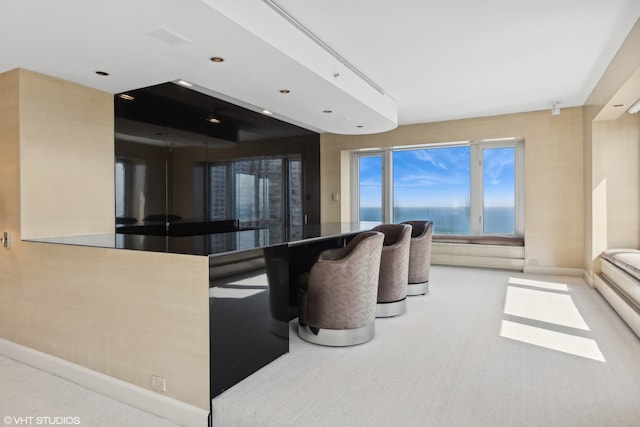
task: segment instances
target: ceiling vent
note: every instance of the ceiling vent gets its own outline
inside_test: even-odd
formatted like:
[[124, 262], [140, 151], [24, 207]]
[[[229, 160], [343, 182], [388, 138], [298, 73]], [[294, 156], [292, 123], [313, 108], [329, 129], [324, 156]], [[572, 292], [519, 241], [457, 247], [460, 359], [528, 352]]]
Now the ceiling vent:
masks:
[[[317, 36], [296, 19], [287, 12], [273, 0], [263, 0], [264, 3], [285, 19], [303, 34], [314, 42], [341, 63], [353, 72], [374, 89], [384, 96], [385, 92], [381, 88], [354, 66], [341, 56]], [[334, 75], [334, 77], [338, 77], [338, 75]]]
[[191, 42], [192, 40], [187, 37], [180, 34], [166, 27], [162, 27], [158, 29], [149, 33], [152, 36], [162, 41], [172, 45]]

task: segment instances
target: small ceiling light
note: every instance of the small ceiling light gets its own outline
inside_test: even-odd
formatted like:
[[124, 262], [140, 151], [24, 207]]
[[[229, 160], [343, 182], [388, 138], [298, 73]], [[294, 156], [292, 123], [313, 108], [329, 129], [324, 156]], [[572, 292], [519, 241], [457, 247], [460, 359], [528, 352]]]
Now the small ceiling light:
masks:
[[211, 123], [217, 124], [221, 123], [221, 120], [215, 117], [211, 117], [206, 120]]
[[262, 114], [268, 115], [272, 115], [274, 113], [268, 110], [264, 109], [262, 110]]
[[210, 59], [212, 62], [219, 63], [223, 62], [225, 60], [221, 57], [211, 57]]
[[109, 73], [104, 71], [95, 71], [96, 74], [102, 76], [109, 76]]
[[559, 102], [553, 102], [552, 104], [551, 113], [553, 116], [557, 116], [560, 115], [560, 111]]
[[332, 113], [332, 110], [327, 109], [322, 111], [324, 112], [322, 113], [328, 114]]
[[279, 92], [283, 94], [287, 94], [290, 93], [290, 90], [286, 89], [281, 89]]
[[119, 94], [118, 97], [125, 100], [131, 101], [135, 99], [135, 97], [125, 93], [121, 93], [123, 94]]
[[192, 87], [193, 85], [193, 84], [184, 80], [178, 80], [177, 83], [182, 86], [187, 87]]
[[627, 111], [630, 114], [635, 114], [639, 112], [640, 110], [640, 99], [634, 103]]

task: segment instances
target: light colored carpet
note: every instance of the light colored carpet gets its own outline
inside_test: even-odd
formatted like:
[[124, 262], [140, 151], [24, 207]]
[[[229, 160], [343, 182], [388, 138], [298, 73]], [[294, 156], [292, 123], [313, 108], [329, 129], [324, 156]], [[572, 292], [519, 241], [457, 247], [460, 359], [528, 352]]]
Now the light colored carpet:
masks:
[[0, 355], [0, 422], [2, 426], [25, 425], [75, 425], [85, 427], [172, 427], [176, 424], [92, 391], [56, 376]]
[[297, 336], [297, 323], [292, 321], [290, 352], [212, 400], [214, 427], [267, 426], [281, 427], [290, 426], [536, 426], [640, 426], [640, 341], [594, 289], [576, 277], [537, 277], [506, 271], [434, 266], [431, 275], [429, 295], [408, 298], [408, 312], [396, 318], [376, 320], [376, 337], [366, 344], [345, 348], [322, 347], [302, 341]]

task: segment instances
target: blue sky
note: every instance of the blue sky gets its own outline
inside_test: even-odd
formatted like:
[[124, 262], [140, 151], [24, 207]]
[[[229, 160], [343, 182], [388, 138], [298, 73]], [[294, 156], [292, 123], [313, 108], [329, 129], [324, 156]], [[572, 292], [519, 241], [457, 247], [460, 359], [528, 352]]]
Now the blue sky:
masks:
[[515, 202], [514, 198], [515, 192], [515, 150], [512, 148], [501, 148], [499, 149], [484, 150], [484, 199], [485, 207], [510, 207], [515, 206]]
[[[463, 207], [469, 205], [470, 189], [470, 148], [465, 146], [411, 150], [401, 150], [393, 152], [394, 174], [394, 203], [396, 207]], [[485, 207], [504, 206], [514, 206], [514, 153], [513, 148], [484, 149], [484, 181]], [[380, 206], [382, 177], [381, 173], [382, 156], [360, 158], [360, 194], [362, 207]]]

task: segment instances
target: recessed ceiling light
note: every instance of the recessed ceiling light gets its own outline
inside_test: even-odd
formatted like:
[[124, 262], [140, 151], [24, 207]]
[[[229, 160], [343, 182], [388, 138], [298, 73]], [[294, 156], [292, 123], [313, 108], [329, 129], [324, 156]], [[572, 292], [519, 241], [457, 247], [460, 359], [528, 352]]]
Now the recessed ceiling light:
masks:
[[96, 74], [102, 76], [109, 76], [109, 73], [104, 71], [95, 71]]
[[184, 80], [178, 80], [177, 83], [185, 87], [192, 87], [193, 85], [193, 84]]
[[220, 119], [219, 119], [215, 117], [211, 117], [206, 120], [210, 122], [210, 123], [219, 124], [221, 122]]
[[128, 94], [124, 93], [120, 94], [117, 96], [125, 100], [131, 101], [135, 99], [136, 98]]
[[272, 115], [274, 113], [268, 110], [264, 109], [262, 110], [262, 114], [268, 115]]
[[332, 110], [326, 109], [327, 110], [323, 110], [323, 113], [329, 114], [332, 113]]
[[282, 89], [281, 88], [280, 93], [285, 94], [291, 93], [290, 92], [290, 90], [286, 89]]
[[211, 57], [210, 59], [212, 62], [219, 63], [223, 62], [225, 60], [221, 57]]

